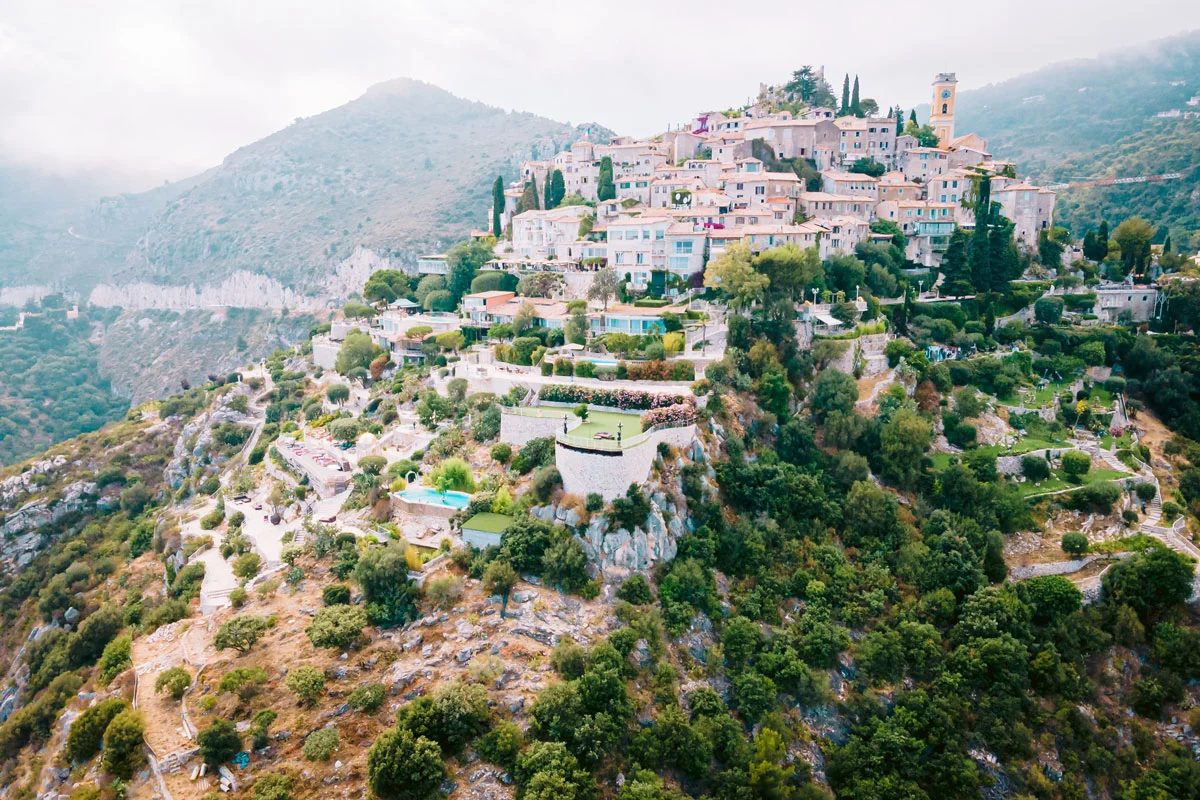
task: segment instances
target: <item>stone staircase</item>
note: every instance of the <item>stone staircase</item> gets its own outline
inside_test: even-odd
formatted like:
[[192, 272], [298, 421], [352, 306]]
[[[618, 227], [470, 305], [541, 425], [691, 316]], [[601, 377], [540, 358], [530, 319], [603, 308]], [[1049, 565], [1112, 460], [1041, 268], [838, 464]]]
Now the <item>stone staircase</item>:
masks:
[[1155, 479], [1156, 493], [1148, 505], [1146, 518], [1143, 522], [1144, 525], [1157, 526], [1162, 518], [1162, 509], [1161, 488]]

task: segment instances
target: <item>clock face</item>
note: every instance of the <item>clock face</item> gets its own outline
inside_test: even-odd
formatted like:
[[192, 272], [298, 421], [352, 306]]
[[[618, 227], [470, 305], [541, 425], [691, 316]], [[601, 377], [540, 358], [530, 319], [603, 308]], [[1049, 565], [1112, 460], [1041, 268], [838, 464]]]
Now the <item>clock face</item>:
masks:
[[948, 99], [951, 95], [951, 94], [950, 90], [946, 89], [944, 89], [941, 93], [941, 97], [944, 99]]

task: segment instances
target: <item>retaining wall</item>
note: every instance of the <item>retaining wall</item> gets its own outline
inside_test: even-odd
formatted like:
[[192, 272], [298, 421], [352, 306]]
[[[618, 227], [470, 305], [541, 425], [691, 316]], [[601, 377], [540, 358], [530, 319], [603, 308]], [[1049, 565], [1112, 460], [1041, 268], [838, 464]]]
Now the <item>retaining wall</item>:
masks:
[[862, 376], [869, 376], [881, 373], [888, 369], [887, 361], [884, 350], [888, 342], [894, 338], [894, 334], [885, 333], [860, 336], [856, 339], [844, 340], [848, 345], [846, 352], [841, 356], [828, 364], [828, 367], [853, 375], [856, 351], [860, 349], [863, 366]]
[[[564, 410], [557, 409], [547, 409], [542, 417], [527, 416], [523, 414], [502, 413], [500, 441], [516, 446], [522, 446], [533, 439], [552, 437], [563, 431], [563, 418]], [[567, 426], [569, 431], [583, 422], [567, 410], [568, 421]]]
[[563, 479], [564, 491], [585, 497], [588, 493], [600, 493], [607, 502], [625, 494], [630, 484], [640, 484], [647, 480], [660, 443], [682, 448], [690, 444], [696, 433], [695, 424], [682, 427], [664, 429], [650, 433], [646, 440], [634, 446], [620, 450], [600, 451], [556, 443], [556, 465]]

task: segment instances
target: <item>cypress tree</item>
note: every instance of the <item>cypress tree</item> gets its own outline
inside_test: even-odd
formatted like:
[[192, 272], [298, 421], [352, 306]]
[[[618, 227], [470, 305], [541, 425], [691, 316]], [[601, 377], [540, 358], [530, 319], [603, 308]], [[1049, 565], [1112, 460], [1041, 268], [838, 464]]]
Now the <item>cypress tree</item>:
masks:
[[851, 98], [851, 106], [850, 111], [856, 116], [862, 117], [860, 98], [860, 92], [859, 77], [857, 74], [854, 79]]
[[546, 208], [556, 208], [560, 206], [565, 196], [565, 181], [561, 170], [555, 169], [551, 174], [547, 189], [549, 201]]
[[844, 77], [842, 92], [841, 108], [839, 114], [844, 115], [850, 113], [850, 83], [848, 73]]
[[543, 188], [543, 203], [542, 207], [547, 210], [549, 210], [553, 208], [552, 200], [550, 175], [548, 175]]
[[971, 294], [972, 290], [971, 270], [968, 264], [967, 241], [967, 234], [963, 229], [956, 227], [941, 263], [941, 270], [944, 276], [941, 291], [944, 295], [956, 297]]
[[611, 157], [606, 156], [602, 158], [599, 170], [597, 189], [597, 196], [598, 200], [602, 201], [614, 199], [616, 195], [613, 179], [613, 166]]
[[1096, 247], [1098, 255], [1096, 261], [1102, 261], [1107, 257], [1109, 250], [1109, 244], [1110, 238], [1108, 220], [1102, 220], [1097, 236]]
[[991, 210], [990, 185], [990, 175], [982, 174], [978, 180], [975, 210], [975, 231], [973, 237], [970, 257], [972, 281], [978, 293], [989, 291], [993, 284], [992, 271], [990, 261], [991, 251], [989, 237], [990, 214]]
[[915, 124], [917, 123], [917, 119], [915, 113], [915, 109], [910, 110], [909, 121]]
[[1170, 254], [1172, 247], [1171, 239], [1169, 233], [1166, 236], [1162, 249], [1162, 255], [1165, 256]]
[[1009, 281], [1020, 277], [1021, 269], [1020, 259], [1013, 236], [1014, 224], [1003, 216], [994, 214], [989, 233], [989, 257], [992, 291], [1001, 292], [1005, 290]]
[[492, 191], [493, 197], [493, 206], [492, 223], [493, 233], [498, 239], [501, 235], [501, 216], [505, 202], [503, 178], [498, 175], [493, 185]]
[[1089, 229], [1084, 236], [1082, 247], [1083, 251], [1085, 257], [1091, 260], [1095, 260], [1096, 248], [1096, 237], [1094, 232]]
[[539, 202], [538, 193], [535, 180], [531, 180], [525, 184], [522, 195], [518, 202], [516, 212], [521, 213], [531, 210], [537, 210], [539, 207]]

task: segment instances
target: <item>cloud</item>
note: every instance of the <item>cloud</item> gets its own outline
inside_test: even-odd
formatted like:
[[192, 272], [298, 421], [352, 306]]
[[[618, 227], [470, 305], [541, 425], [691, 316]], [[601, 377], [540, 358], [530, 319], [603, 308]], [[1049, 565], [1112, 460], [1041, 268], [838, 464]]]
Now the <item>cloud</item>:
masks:
[[860, 75], [864, 94], [884, 105], [926, 103], [930, 77], [938, 71], [957, 71], [963, 89], [996, 81], [1060, 60], [1082, 57], [1200, 24], [1200, 3], [1181, 7], [1177, 0], [1145, 0], [1117, 26], [1103, 8], [1114, 0], [1012, 0], [1002, 6], [958, 9], [947, 22], [935, 15], [896, 10], [894, 3], [873, 0], [818, 14], [810, 4], [751, 6], [704, 0], [686, 4], [625, 0], [585, 3], [538, 0], [509, 3], [463, 0], [361, 0], [298, 3], [279, 0], [111, 0], [103, 4], [67, 3], [60, 0], [6, 0], [0, 20], [0, 152], [57, 169], [117, 168], [176, 178], [216, 164], [228, 153], [291, 122], [349, 101], [375, 83], [402, 75], [422, 79], [469, 98], [572, 122], [597, 121], [622, 132], [645, 135], [690, 118], [698, 110], [740, 104], [757, 92], [759, 81], [776, 82], [802, 64], [824, 65], [834, 84], [846, 70]]

